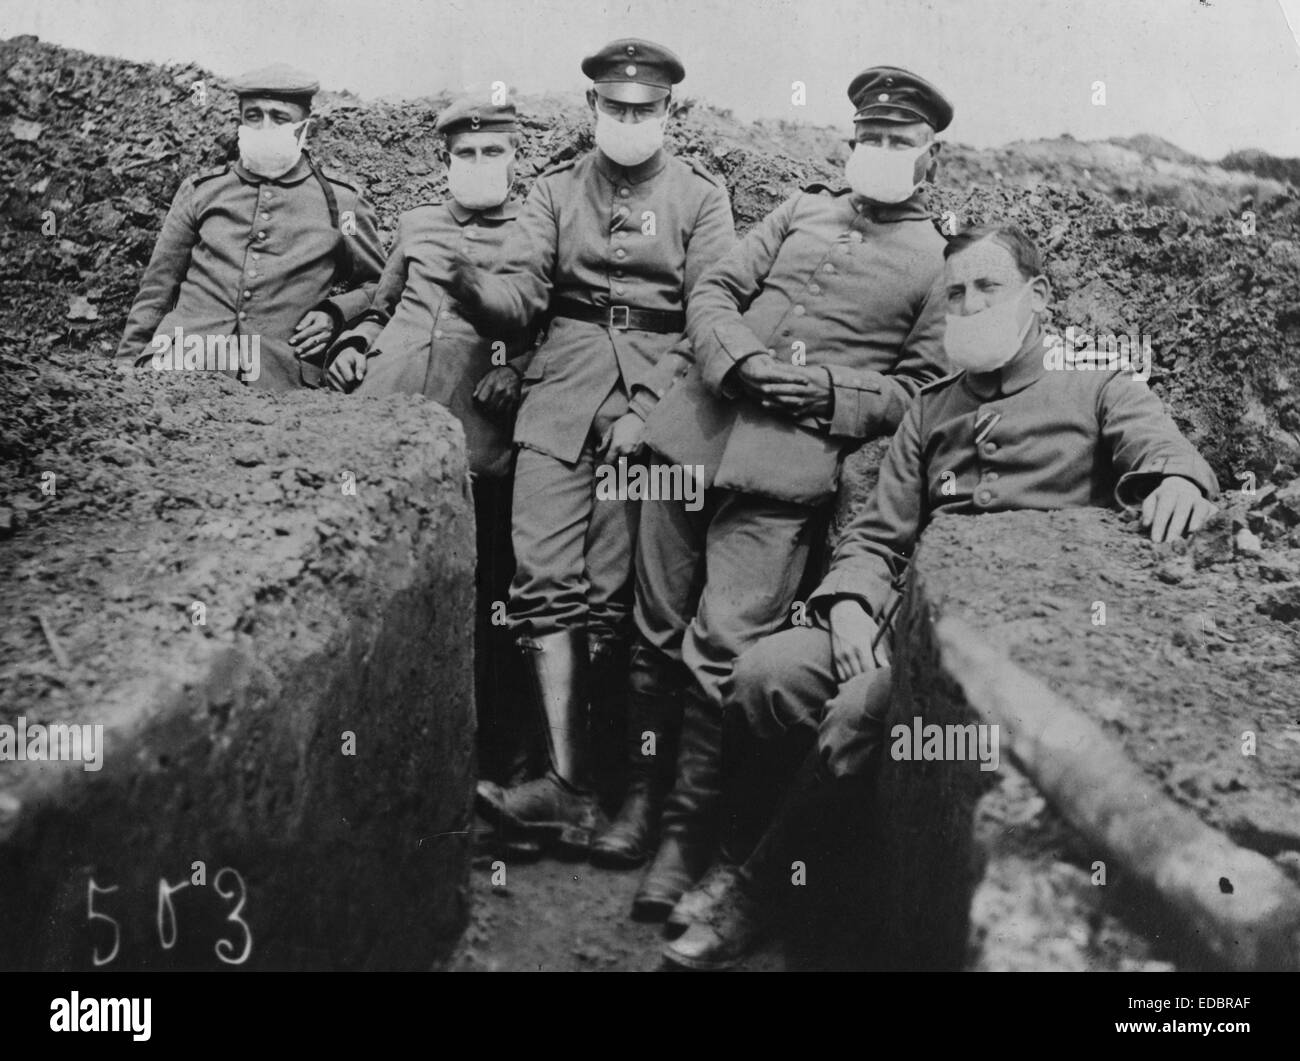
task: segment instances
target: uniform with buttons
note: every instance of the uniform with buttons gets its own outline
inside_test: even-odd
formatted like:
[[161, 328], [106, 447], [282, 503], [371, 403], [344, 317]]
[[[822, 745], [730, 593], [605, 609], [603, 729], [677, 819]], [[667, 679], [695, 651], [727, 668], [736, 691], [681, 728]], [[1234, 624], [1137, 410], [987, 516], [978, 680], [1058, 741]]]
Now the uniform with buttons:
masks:
[[1014, 360], [996, 372], [954, 375], [924, 388], [909, 410], [882, 465], [878, 486], [842, 534], [826, 577], [809, 599], [809, 608], [824, 620], [819, 626], [791, 628], [763, 639], [737, 662], [733, 701], [757, 737], [772, 740], [791, 728], [815, 728], [822, 755], [840, 772], [863, 770], [878, 744], [889, 693], [888, 671], [866, 672], [841, 685], [835, 673], [826, 615], [837, 600], [855, 599], [876, 617], [886, 616], [895, 592], [890, 583], [904, 572], [921, 533], [937, 514], [978, 515], [991, 512], [1137, 505], [1167, 475], [1186, 477], [1212, 499], [1219, 493], [1215, 476], [1144, 383], [1116, 371], [1045, 371], [1041, 330], [1035, 325]]
[[[338, 326], [365, 307], [384, 263], [373, 210], [355, 187], [323, 171], [304, 152], [290, 171], [274, 180], [252, 173], [239, 162], [187, 179], [176, 192], [130, 312], [116, 358], [140, 367], [155, 353], [150, 343], [155, 335], [172, 336], [178, 326], [186, 336], [258, 336], [261, 374], [249, 383], [256, 389], [279, 391], [297, 388], [302, 381], [290, 339], [301, 317], [313, 308], [328, 312]], [[289, 100], [307, 109], [319, 85], [312, 77], [281, 63], [240, 76], [232, 85], [238, 95]], [[334, 283], [345, 282], [350, 290], [329, 298]]]
[[[628, 410], [628, 394], [655, 378], [656, 368], [683, 336], [683, 330], [646, 330], [631, 319], [634, 313], [667, 320], [684, 312], [697, 279], [735, 243], [729, 197], [719, 181], [696, 164], [683, 161], [660, 149], [639, 165], [621, 167], [598, 150], [549, 170], [536, 181], [503, 249], [498, 271], [478, 278], [480, 312], [489, 327], [522, 328], [551, 309], [547, 334], [524, 374], [522, 403], [515, 424], [514, 548], [519, 567], [508, 608], [513, 630], [534, 637], [585, 626], [592, 639], [622, 640], [626, 635], [637, 503], [595, 499], [598, 442], [607, 428]], [[600, 92], [639, 101], [662, 98], [682, 76], [680, 63], [665, 48], [638, 40], [615, 41], [582, 65]], [[567, 316], [555, 307], [573, 303], [598, 320]]]
[[[300, 387], [297, 361], [289, 340], [302, 316], [311, 309], [325, 309], [341, 323], [366, 307], [384, 261], [373, 209], [353, 186], [322, 172], [336, 200], [339, 216], [351, 218], [348, 235], [332, 219], [327, 198], [305, 155], [284, 177], [274, 180], [258, 177], [238, 163], [186, 180], [177, 192], [145, 270], [115, 357], [139, 366], [150, 362], [153, 335], [171, 335], [177, 326], [187, 335], [259, 336], [261, 376], [250, 384], [256, 389], [280, 391]], [[333, 283], [346, 275], [353, 289], [331, 297]]]

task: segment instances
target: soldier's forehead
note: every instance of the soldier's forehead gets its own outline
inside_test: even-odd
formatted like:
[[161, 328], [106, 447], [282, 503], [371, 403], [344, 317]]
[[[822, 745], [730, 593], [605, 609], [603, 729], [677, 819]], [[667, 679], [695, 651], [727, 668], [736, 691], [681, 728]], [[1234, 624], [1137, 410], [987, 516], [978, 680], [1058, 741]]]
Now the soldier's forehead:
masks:
[[304, 109], [301, 104], [274, 97], [252, 96], [244, 96], [240, 98], [239, 105], [241, 110], [255, 107], [266, 110], [275, 109], [282, 109], [288, 112]]
[[452, 133], [449, 138], [452, 147], [461, 146], [485, 146], [491, 144], [509, 145], [511, 133], [502, 131], [474, 130], [465, 130]]
[[1000, 277], [1018, 273], [1018, 267], [1010, 251], [990, 235], [953, 254], [946, 262], [946, 269], [950, 278], [964, 280], [981, 276]]

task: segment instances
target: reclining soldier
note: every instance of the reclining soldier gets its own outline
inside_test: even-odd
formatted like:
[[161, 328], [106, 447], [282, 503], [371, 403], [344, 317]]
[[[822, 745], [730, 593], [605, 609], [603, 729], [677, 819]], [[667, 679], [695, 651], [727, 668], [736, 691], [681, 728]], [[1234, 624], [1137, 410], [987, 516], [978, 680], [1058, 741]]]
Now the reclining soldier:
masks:
[[710, 969], [732, 965], [752, 949], [767, 927], [792, 823], [831, 794], [826, 778], [862, 776], [877, 758], [889, 693], [888, 659], [880, 633], [917, 540], [934, 515], [1118, 505], [1141, 512], [1141, 525], [1157, 543], [1195, 532], [1214, 511], [1218, 487], [1212, 470], [1182, 434], [1144, 382], [1116, 369], [1052, 371], [1041, 322], [1051, 294], [1037, 247], [1014, 225], [972, 228], [953, 239], [945, 249], [946, 352], [957, 373], [921, 389], [891, 443], [875, 493], [859, 511], [837, 545], [829, 572], [807, 603], [817, 626], [792, 628], [763, 639], [738, 659], [726, 711], [725, 835], [719, 862], [706, 880], [692, 926], [664, 949], [667, 960], [689, 968]]

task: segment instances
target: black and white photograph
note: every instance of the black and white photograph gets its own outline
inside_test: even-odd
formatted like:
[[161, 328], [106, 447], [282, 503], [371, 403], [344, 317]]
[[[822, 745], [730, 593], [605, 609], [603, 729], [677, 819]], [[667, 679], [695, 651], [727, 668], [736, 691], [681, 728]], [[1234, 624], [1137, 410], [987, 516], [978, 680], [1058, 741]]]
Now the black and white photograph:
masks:
[[916, 973], [1021, 973], [1014, 981], [967, 977], [926, 992], [1003, 992], [992, 984], [1118, 985], [1081, 1034], [1251, 1039], [1267, 1029], [1256, 973], [1300, 972], [1300, 0], [370, 0], [0, 0], [0, 971], [52, 974], [33, 1028], [149, 1040], [148, 986], [180, 973], [277, 973], [218, 981], [237, 998], [312, 972], [861, 972], [906, 993]]

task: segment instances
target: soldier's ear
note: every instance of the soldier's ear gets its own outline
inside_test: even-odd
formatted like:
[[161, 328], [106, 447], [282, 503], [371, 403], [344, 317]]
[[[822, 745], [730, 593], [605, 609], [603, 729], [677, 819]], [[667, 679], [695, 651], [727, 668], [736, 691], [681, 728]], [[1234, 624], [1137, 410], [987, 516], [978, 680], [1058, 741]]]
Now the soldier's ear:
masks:
[[942, 149], [942, 142], [935, 140], [929, 145], [930, 159], [927, 165], [924, 179], [928, 182], [933, 183], [937, 174], [938, 162], [938, 157]]
[[1051, 300], [1051, 283], [1045, 275], [1039, 275], [1030, 282], [1030, 306], [1034, 313], [1043, 314]]
[[586, 92], [586, 100], [594, 116], [597, 110], [597, 95], [594, 89], [588, 89]]

